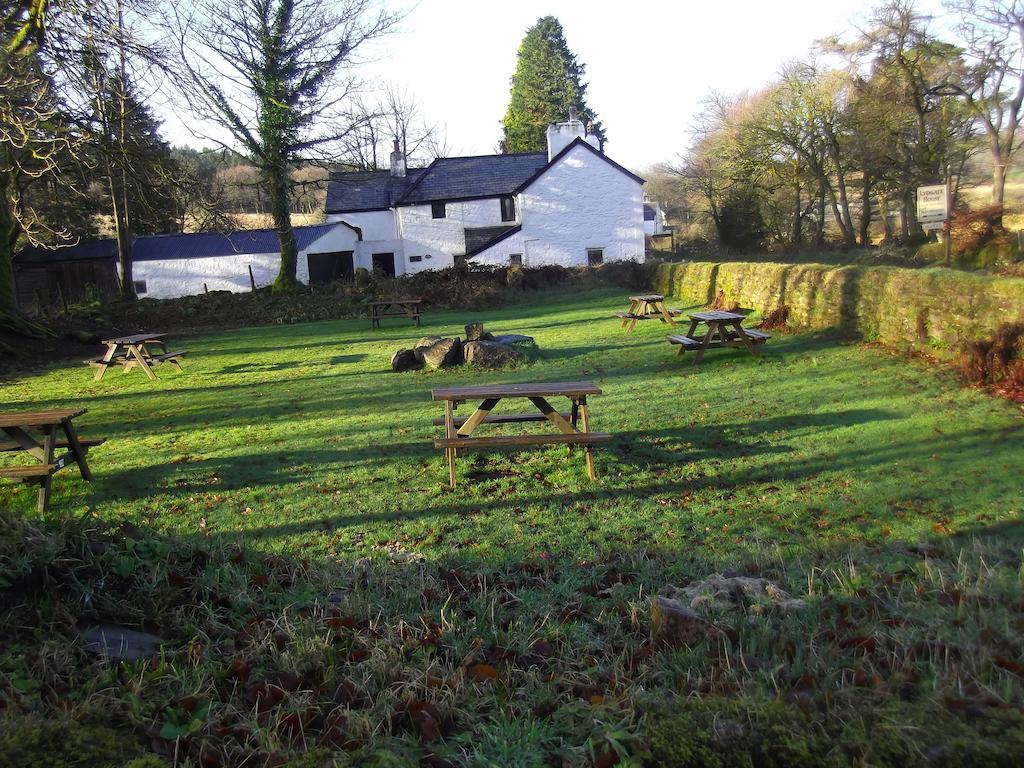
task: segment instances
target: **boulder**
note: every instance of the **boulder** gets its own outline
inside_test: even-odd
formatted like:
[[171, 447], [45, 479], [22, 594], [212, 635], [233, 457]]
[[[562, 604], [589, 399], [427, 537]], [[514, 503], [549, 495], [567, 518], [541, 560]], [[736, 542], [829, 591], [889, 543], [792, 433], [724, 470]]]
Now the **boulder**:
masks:
[[511, 345], [503, 344], [492, 341], [467, 341], [464, 346], [464, 354], [466, 362], [477, 366], [493, 368], [501, 367], [525, 359], [523, 353]]
[[483, 340], [485, 336], [484, 326], [483, 323], [471, 323], [464, 326], [467, 342]]
[[418, 360], [423, 361], [423, 350], [442, 340], [442, 337], [436, 336], [428, 336], [420, 339], [414, 346], [413, 350]]
[[491, 336], [491, 341], [502, 344], [520, 346], [531, 346], [535, 345], [535, 341], [533, 337], [521, 334], [495, 334]]
[[651, 599], [651, 628], [654, 639], [671, 647], [691, 646], [704, 641], [715, 641], [725, 637], [725, 633], [713, 624], [702, 617], [695, 611], [672, 599], [657, 595]]
[[422, 348], [421, 353], [423, 361], [428, 368], [435, 369], [456, 365], [462, 361], [462, 346], [460, 338], [444, 338], [427, 347]]
[[393, 372], [402, 372], [419, 369], [423, 367], [423, 362], [422, 358], [418, 357], [413, 349], [401, 349], [395, 353], [391, 361], [391, 367]]

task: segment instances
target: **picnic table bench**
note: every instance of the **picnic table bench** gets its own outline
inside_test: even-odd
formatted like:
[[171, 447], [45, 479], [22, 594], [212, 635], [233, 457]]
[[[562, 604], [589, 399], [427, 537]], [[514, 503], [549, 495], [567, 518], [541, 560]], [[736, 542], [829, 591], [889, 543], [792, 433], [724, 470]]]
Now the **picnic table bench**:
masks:
[[[135, 367], [140, 367], [151, 381], [158, 377], [153, 370], [154, 365], [167, 362], [177, 371], [181, 371], [180, 358], [187, 354], [187, 350], [168, 352], [167, 333], [139, 333], [131, 335], [104, 340], [107, 350], [102, 356], [86, 360], [85, 363], [96, 368], [95, 380], [101, 380], [108, 367], [120, 364], [126, 374]], [[160, 347], [160, 352], [155, 354], [148, 349], [152, 345]]]
[[[0, 441], [0, 452], [24, 451], [37, 461], [33, 464], [0, 468], [0, 477], [39, 485], [37, 509], [40, 513], [46, 510], [49, 501], [52, 475], [72, 462], [76, 463], [83, 479], [91, 482], [92, 476], [86, 458], [88, 448], [102, 444], [105, 440], [83, 438], [78, 435], [72, 423], [73, 419], [87, 411], [83, 408], [0, 413], [0, 428], [10, 440]], [[55, 453], [57, 449], [67, 449], [66, 453], [56, 458]], [[58, 435], [59, 431], [63, 432], [63, 440]]]
[[664, 302], [664, 296], [657, 294], [647, 294], [636, 296], [629, 296], [630, 306], [627, 311], [615, 313], [615, 317], [621, 320], [621, 327], [629, 332], [634, 331], [637, 321], [651, 319], [657, 319], [674, 326], [676, 324], [673, 318], [683, 314], [683, 310], [666, 308]]
[[[759, 330], [742, 328], [742, 323], [746, 316], [738, 313], [716, 310], [689, 314], [691, 324], [687, 334], [667, 335], [668, 342], [679, 347], [677, 354], [681, 356], [688, 350], [696, 351], [695, 364], [699, 362], [707, 349], [726, 347], [745, 347], [752, 355], [757, 356], [756, 345], [764, 344], [771, 335]], [[700, 337], [696, 336], [697, 328], [703, 323], [708, 327], [704, 335]]]
[[[456, 486], [456, 458], [460, 450], [551, 444], [567, 444], [571, 453], [574, 445], [583, 445], [588, 478], [596, 480], [592, 445], [610, 440], [611, 434], [591, 432], [587, 396], [601, 394], [601, 389], [591, 382], [572, 382], [501, 384], [463, 387], [444, 387], [431, 390], [432, 400], [445, 402], [445, 416], [434, 420], [432, 424], [445, 426], [445, 437], [434, 441], [434, 447], [444, 449], [448, 461], [450, 487]], [[532, 422], [551, 422], [559, 432], [473, 437], [475, 431], [481, 424], [522, 424]], [[537, 408], [537, 413], [492, 414], [499, 401], [507, 398], [526, 398]], [[470, 400], [482, 400], [469, 417], [455, 417], [457, 405]], [[571, 404], [569, 412], [559, 412], [548, 402], [549, 397], [566, 396]]]
[[419, 328], [422, 299], [408, 299], [392, 298], [367, 303], [372, 328], [379, 328], [381, 319], [387, 317], [408, 317], [414, 320], [415, 325]]

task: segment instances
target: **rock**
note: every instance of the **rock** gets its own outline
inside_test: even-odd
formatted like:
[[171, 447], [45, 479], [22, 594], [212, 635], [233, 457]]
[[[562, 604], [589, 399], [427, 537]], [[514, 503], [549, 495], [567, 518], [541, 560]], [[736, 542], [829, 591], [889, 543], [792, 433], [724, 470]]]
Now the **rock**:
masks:
[[413, 349], [403, 349], [396, 352], [391, 361], [391, 367], [393, 372], [402, 372], [419, 369], [423, 367], [423, 360], [417, 356]]
[[422, 349], [422, 358], [427, 367], [434, 369], [456, 365], [462, 361], [462, 346], [460, 338], [443, 338], [430, 346]]
[[682, 588], [670, 586], [659, 590], [661, 594], [689, 605], [693, 609], [709, 611], [723, 611], [738, 608], [748, 608], [756, 613], [774, 605], [785, 611], [802, 610], [806, 605], [805, 601], [791, 596], [772, 582], [761, 578], [745, 576], [726, 576], [715, 574], [703, 580], [694, 582]]
[[478, 341], [483, 339], [485, 335], [484, 327], [483, 323], [471, 323], [464, 326], [466, 337], [466, 341]]
[[657, 595], [651, 599], [651, 626], [654, 639], [670, 646], [690, 646], [705, 641], [714, 641], [725, 637], [725, 633], [713, 624], [702, 617], [696, 612], [676, 600]]
[[423, 350], [442, 340], [442, 337], [436, 336], [428, 336], [420, 339], [414, 346], [413, 350], [418, 360], [423, 361]]
[[497, 343], [509, 345], [524, 345], [531, 346], [535, 345], [535, 341], [533, 337], [521, 334], [495, 334], [491, 336], [491, 340]]
[[466, 362], [477, 366], [493, 368], [501, 367], [524, 359], [524, 355], [519, 350], [512, 346], [491, 341], [469, 341], [464, 344], [464, 354]]
[[131, 662], [152, 657], [158, 654], [161, 646], [165, 643], [161, 638], [145, 632], [112, 625], [100, 625], [85, 632], [83, 637], [85, 641], [84, 650], [116, 661], [124, 660]]

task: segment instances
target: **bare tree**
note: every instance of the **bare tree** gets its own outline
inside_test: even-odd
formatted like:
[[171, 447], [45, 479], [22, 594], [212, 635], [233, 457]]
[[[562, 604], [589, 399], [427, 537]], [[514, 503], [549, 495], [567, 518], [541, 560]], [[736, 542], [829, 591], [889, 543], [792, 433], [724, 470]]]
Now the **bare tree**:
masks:
[[201, 0], [189, 9], [173, 9], [168, 20], [180, 52], [180, 83], [191, 110], [202, 120], [213, 122], [226, 131], [260, 171], [270, 199], [270, 209], [281, 247], [281, 263], [274, 290], [291, 290], [296, 286], [297, 245], [290, 219], [291, 199], [289, 172], [298, 161], [314, 157], [326, 160], [336, 156], [342, 141], [354, 128], [347, 102], [357, 86], [354, 71], [357, 51], [367, 42], [389, 32], [400, 18], [373, 0], [339, 0], [329, 4], [314, 0], [233, 0], [226, 5], [215, 0]]
[[1007, 167], [1022, 144], [1017, 135], [1024, 106], [1024, 3], [1019, 0], [955, 0], [949, 3], [950, 9], [961, 14], [960, 34], [963, 39], [966, 67], [950, 71], [945, 82], [934, 89], [937, 93], [952, 93], [962, 97], [971, 113], [983, 127], [993, 164], [991, 200], [993, 205], [1003, 205]]

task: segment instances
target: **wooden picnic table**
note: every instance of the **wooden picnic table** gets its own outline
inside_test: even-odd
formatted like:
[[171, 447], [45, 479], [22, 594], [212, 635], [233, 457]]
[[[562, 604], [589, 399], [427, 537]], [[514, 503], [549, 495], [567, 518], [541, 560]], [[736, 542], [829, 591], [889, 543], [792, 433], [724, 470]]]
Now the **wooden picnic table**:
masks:
[[[181, 371], [180, 358], [186, 354], [186, 350], [168, 352], [167, 333], [139, 333], [130, 335], [104, 340], [107, 349], [103, 356], [84, 361], [89, 365], [97, 368], [94, 378], [100, 381], [109, 366], [122, 365], [125, 373], [136, 367], [140, 367], [151, 381], [157, 378], [153, 369], [154, 365], [165, 362], [171, 364], [177, 371]], [[149, 351], [152, 345], [161, 347], [157, 354]]]
[[[757, 356], [756, 346], [765, 343], [771, 336], [763, 331], [742, 328], [742, 322], [747, 317], [743, 314], [718, 310], [711, 310], [687, 315], [691, 321], [687, 334], [671, 335], [667, 337], [669, 342], [679, 347], [677, 354], [681, 356], [688, 350], [696, 350], [695, 364], [699, 362], [708, 348], [734, 347], [745, 347], [752, 355]], [[697, 337], [697, 328], [703, 323], [708, 327], [703, 336]]]
[[630, 332], [634, 331], [637, 321], [651, 319], [658, 319], [673, 326], [677, 325], [673, 317], [683, 314], [681, 309], [667, 309], [664, 303], [664, 296], [659, 294], [644, 294], [646, 295], [629, 296], [630, 306], [626, 312], [615, 313], [615, 317], [621, 320], [621, 327]]
[[[591, 432], [588, 395], [601, 395], [601, 389], [590, 381], [571, 382], [504, 384], [462, 387], [444, 387], [431, 390], [432, 400], [445, 402], [445, 416], [433, 420], [433, 424], [445, 426], [445, 437], [434, 441], [435, 447], [444, 449], [448, 460], [450, 485], [453, 489], [456, 484], [455, 466], [458, 451], [478, 448], [554, 444], [567, 444], [571, 453], [574, 445], [583, 445], [587, 472], [590, 479], [596, 479], [592, 445], [612, 439], [610, 434]], [[558, 429], [558, 433], [540, 433], [477, 437], [472, 435], [481, 424], [518, 424], [548, 421]], [[507, 398], [527, 398], [536, 408], [538, 413], [491, 414], [498, 402]], [[471, 400], [482, 401], [469, 417], [455, 417], [455, 410], [459, 404]], [[549, 403], [548, 398], [564, 396], [570, 400], [570, 411], [560, 413]]]
[[[38, 484], [39, 488], [37, 508], [39, 512], [45, 512], [49, 500], [52, 475], [72, 462], [76, 463], [83, 479], [90, 482], [92, 477], [86, 458], [89, 447], [102, 444], [104, 439], [88, 439], [78, 436], [71, 420], [87, 411], [83, 408], [41, 411], [15, 412], [0, 413], [0, 428], [10, 440], [0, 442], [0, 452], [24, 451], [38, 462], [30, 465], [0, 468], [0, 477]], [[61, 457], [55, 457], [56, 449], [68, 449]], [[61, 430], [64, 436], [62, 440], [58, 434]]]
[[420, 306], [423, 302], [423, 299], [391, 298], [382, 300], [369, 302], [367, 304], [372, 328], [379, 328], [381, 319], [387, 317], [408, 317], [414, 320], [415, 326], [420, 327]]

